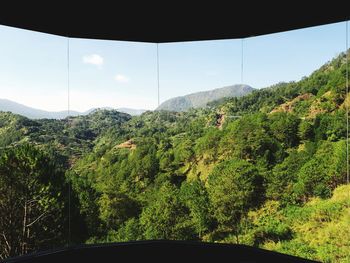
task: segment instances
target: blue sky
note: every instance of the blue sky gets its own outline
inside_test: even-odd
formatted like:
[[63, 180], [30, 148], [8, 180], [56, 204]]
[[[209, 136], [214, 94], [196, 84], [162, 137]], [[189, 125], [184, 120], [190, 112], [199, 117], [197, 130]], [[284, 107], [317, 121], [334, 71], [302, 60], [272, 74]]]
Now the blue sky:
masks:
[[[338, 54], [345, 50], [345, 22], [244, 39], [173, 43], [159, 44], [160, 70], [160, 101], [198, 91], [207, 90], [241, 83], [241, 50], [243, 41], [243, 82], [255, 88], [262, 88], [283, 81], [298, 80], [307, 75]], [[148, 43], [79, 39], [70, 38], [69, 43], [70, 104], [72, 110], [84, 111], [96, 107], [123, 107], [153, 109], [157, 107], [157, 74], [156, 45]], [[68, 66], [67, 51], [68, 43], [67, 38], [4, 26], [0, 26], [0, 98], [6, 98], [33, 107], [50, 111], [67, 110], [67, 78]]]

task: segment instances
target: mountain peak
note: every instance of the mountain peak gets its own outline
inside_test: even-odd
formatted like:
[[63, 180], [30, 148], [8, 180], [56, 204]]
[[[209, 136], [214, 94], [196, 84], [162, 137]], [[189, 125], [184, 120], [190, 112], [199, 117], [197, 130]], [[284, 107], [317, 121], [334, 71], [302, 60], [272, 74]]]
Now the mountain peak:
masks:
[[221, 88], [217, 88], [212, 90], [193, 93], [183, 96], [176, 97], [168, 100], [162, 103], [156, 110], [181, 111], [185, 111], [191, 108], [199, 108], [204, 107], [210, 102], [217, 100], [224, 99], [222, 98], [240, 97], [244, 96], [252, 92], [255, 89], [248, 85], [242, 84], [235, 84], [237, 85], [226, 86]]

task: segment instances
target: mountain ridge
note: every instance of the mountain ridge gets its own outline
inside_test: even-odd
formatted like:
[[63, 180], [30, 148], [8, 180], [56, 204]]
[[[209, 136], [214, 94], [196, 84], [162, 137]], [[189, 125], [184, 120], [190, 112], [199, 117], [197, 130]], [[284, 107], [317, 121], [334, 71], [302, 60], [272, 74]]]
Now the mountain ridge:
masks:
[[[0, 111], [8, 111], [12, 112], [16, 114], [22, 115], [31, 119], [65, 119], [68, 115], [68, 111], [47, 111], [31, 107], [8, 99], [4, 99], [0, 98]], [[92, 108], [88, 110], [83, 112], [75, 111], [70, 111], [69, 116], [78, 116], [87, 115], [99, 109], [112, 109], [121, 112], [129, 114], [133, 116], [137, 116], [148, 110], [140, 109], [135, 109], [123, 107], [124, 108], [116, 108], [116, 109], [109, 107], [102, 107], [100, 108]]]
[[158, 106], [156, 110], [164, 110], [182, 112], [180, 111], [185, 111], [191, 108], [199, 108], [207, 106], [208, 103], [225, 98], [237, 97], [241, 97], [246, 95], [250, 93], [255, 90], [255, 89], [248, 85], [242, 84], [231, 85], [206, 91], [202, 91], [189, 94], [182, 96], [175, 97], [167, 100]]

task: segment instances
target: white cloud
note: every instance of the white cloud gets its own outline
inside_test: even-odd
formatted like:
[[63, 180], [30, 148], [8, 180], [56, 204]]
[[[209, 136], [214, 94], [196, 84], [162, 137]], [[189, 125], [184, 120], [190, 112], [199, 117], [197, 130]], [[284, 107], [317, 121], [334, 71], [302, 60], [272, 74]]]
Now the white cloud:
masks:
[[87, 55], [83, 57], [83, 62], [87, 64], [90, 64], [95, 65], [101, 67], [103, 65], [104, 61], [103, 57], [99, 56], [101, 55], [95, 54], [90, 54], [92, 55]]
[[129, 82], [129, 78], [124, 75], [120, 74], [117, 74], [114, 78], [115, 80], [122, 83], [126, 83]]

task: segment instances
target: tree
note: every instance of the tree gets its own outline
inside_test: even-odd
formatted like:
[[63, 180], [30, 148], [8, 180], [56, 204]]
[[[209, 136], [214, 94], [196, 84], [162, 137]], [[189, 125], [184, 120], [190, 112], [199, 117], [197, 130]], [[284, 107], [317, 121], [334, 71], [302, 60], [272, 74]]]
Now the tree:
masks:
[[180, 193], [180, 197], [182, 201], [188, 208], [190, 212], [190, 217], [195, 230], [198, 234], [198, 238], [201, 239], [204, 233], [209, 230], [212, 224], [212, 219], [210, 215], [209, 197], [206, 189], [203, 183], [199, 179], [191, 182], [183, 182], [181, 186]]
[[193, 145], [191, 140], [186, 138], [186, 139], [183, 140], [178, 144], [174, 146], [174, 162], [175, 166], [179, 167], [180, 166], [191, 159], [193, 155]]
[[67, 218], [66, 209], [67, 205], [66, 200], [68, 186], [65, 180], [64, 171], [54, 161], [49, 159], [45, 154], [29, 145], [26, 145], [5, 150], [0, 157], [0, 257], [5, 258], [23, 254], [40, 249], [47, 248], [66, 243], [67, 239]]
[[297, 182], [298, 178], [297, 173], [298, 175], [299, 170], [310, 158], [310, 154], [305, 151], [300, 151], [294, 150], [290, 152], [288, 157], [284, 159], [282, 163], [276, 165], [268, 175], [267, 178], [267, 185], [266, 194], [268, 198], [275, 200], [281, 200], [291, 202], [293, 185]]
[[276, 152], [278, 152], [280, 147], [277, 142], [269, 133], [269, 123], [266, 114], [257, 113], [255, 114], [248, 114], [229, 125], [225, 136], [221, 141], [220, 145], [222, 149], [226, 149], [236, 158], [243, 159], [248, 161], [257, 162], [259, 159], [267, 165], [272, 165], [276, 160]]
[[149, 185], [154, 179], [159, 170], [159, 162], [157, 157], [157, 153], [155, 144], [153, 140], [149, 138], [140, 140], [137, 144], [138, 145], [135, 151], [130, 154], [128, 161], [128, 165], [131, 169], [131, 175], [135, 181], [140, 181], [140, 189], [142, 189]]
[[99, 200], [100, 218], [105, 222], [107, 229], [118, 229], [124, 222], [133, 217], [137, 217], [140, 212], [140, 208], [138, 202], [134, 200], [124, 193], [120, 193], [116, 190], [103, 193]]
[[137, 218], [132, 218], [128, 220], [117, 230], [110, 230], [107, 235], [106, 242], [127, 242], [131, 241], [142, 240], [144, 239], [143, 235], [142, 228]]
[[298, 179], [294, 187], [294, 192], [302, 201], [306, 201], [308, 197], [315, 196], [323, 198], [327, 198], [331, 196], [332, 190], [336, 188], [339, 184], [345, 183], [346, 165], [346, 144], [344, 140], [336, 142], [323, 141], [313, 157], [301, 167], [298, 173]]
[[257, 206], [261, 201], [264, 194], [262, 186], [262, 179], [257, 170], [253, 165], [246, 161], [237, 159], [225, 161], [217, 165], [208, 178], [208, 191], [214, 217], [219, 222], [219, 227], [225, 232], [235, 232], [235, 227], [242, 217], [249, 209]]
[[221, 131], [216, 128], [210, 127], [203, 136], [198, 139], [194, 148], [197, 155], [207, 155], [209, 161], [216, 161], [218, 149], [218, 145], [220, 141], [222, 135]]
[[277, 201], [267, 201], [262, 207], [257, 210], [249, 212], [248, 219], [252, 224], [250, 231], [253, 232], [254, 240], [254, 245], [257, 246], [264, 243], [264, 241], [271, 240], [278, 242], [280, 240], [289, 240], [292, 236], [292, 231], [290, 227], [287, 223], [279, 202]]
[[150, 201], [149, 205], [144, 208], [140, 218], [140, 222], [144, 230], [144, 235], [146, 239], [159, 239], [182, 240], [195, 239], [195, 231], [194, 231], [189, 218], [190, 213], [188, 208], [182, 203], [179, 197], [178, 189], [174, 186], [167, 182], [155, 193], [154, 199]]
[[317, 141], [322, 140], [336, 141], [342, 139], [346, 138], [346, 123], [345, 112], [344, 110], [341, 110], [337, 111], [333, 114], [321, 114], [317, 115], [317, 117], [315, 121], [316, 135], [315, 133], [316, 139]]
[[312, 140], [314, 135], [314, 129], [313, 124], [308, 121], [301, 121], [298, 128], [298, 137], [302, 140]]
[[297, 135], [298, 131], [299, 120], [295, 115], [288, 113], [282, 112], [273, 113], [270, 117], [271, 122], [270, 127], [273, 135], [283, 146], [287, 148], [296, 146], [297, 145], [299, 140]]

